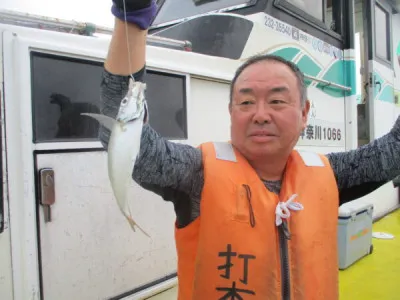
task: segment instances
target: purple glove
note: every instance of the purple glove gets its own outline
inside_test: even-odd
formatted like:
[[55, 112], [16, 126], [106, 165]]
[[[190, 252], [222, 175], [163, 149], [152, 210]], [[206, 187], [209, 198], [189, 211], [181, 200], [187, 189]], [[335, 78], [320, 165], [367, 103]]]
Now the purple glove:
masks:
[[142, 30], [146, 30], [150, 26], [157, 11], [157, 6], [155, 0], [152, 0], [150, 5], [146, 7], [138, 9], [132, 9], [132, 7], [128, 5], [130, 3], [127, 3], [126, 8], [127, 12], [126, 13], [126, 20], [125, 17], [124, 10], [120, 3], [122, 1], [114, 1], [113, 5], [111, 9], [112, 14], [117, 18], [121, 20], [129, 23], [133, 23], [139, 26]]

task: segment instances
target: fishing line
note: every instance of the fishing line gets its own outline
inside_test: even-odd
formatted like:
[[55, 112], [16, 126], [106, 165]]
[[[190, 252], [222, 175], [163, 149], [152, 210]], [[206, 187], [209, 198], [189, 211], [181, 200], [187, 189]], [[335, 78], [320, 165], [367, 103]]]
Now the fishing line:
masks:
[[124, 11], [125, 25], [126, 40], [127, 44], [128, 58], [129, 72], [132, 79], [134, 80], [132, 73], [131, 56], [130, 48], [129, 43], [128, 28], [126, 12], [126, 5], [125, 0], [123, 0]]

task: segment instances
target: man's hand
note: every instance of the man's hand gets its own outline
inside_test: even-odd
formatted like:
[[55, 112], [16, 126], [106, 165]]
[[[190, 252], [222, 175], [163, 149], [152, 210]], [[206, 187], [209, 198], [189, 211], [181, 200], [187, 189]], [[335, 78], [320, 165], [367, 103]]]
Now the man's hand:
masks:
[[113, 0], [112, 10], [111, 8], [112, 13], [116, 18], [112, 37], [107, 57], [105, 63], [105, 68], [111, 73], [118, 75], [129, 75], [137, 72], [145, 67], [145, 54], [147, 30], [156, 14], [157, 8], [155, 0], [125, 0], [126, 15], [124, 9], [124, 0]]
[[111, 10], [114, 16], [119, 19], [123, 21], [137, 25], [140, 29], [145, 30], [150, 26], [157, 11], [157, 6], [155, 0], [125, 0], [125, 4], [126, 14], [124, 8], [124, 0], [113, 0], [113, 5]]
[[[125, 4], [127, 12], [132, 12], [143, 9], [149, 7], [152, 3], [154, 1], [150, 0], [125, 0]], [[113, 2], [117, 8], [119, 8], [122, 12], [124, 9], [124, 0], [113, 0]]]

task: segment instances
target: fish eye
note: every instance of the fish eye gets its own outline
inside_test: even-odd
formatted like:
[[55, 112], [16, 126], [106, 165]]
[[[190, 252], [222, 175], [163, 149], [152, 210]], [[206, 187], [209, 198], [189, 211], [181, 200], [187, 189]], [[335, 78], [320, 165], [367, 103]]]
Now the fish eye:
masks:
[[124, 105], [127, 104], [127, 100], [128, 99], [124, 98], [121, 103], [122, 104]]

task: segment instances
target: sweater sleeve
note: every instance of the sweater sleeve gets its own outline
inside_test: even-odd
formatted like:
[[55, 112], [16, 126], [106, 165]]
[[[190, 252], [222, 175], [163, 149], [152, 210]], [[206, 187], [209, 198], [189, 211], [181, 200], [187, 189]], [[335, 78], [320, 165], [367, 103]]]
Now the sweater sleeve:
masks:
[[341, 204], [363, 196], [371, 192], [400, 175], [400, 116], [396, 122], [391, 131], [385, 135], [372, 141], [368, 144], [357, 149], [346, 152], [331, 153], [327, 155], [335, 174], [341, 199]]
[[[161, 196], [164, 200], [173, 202], [177, 216], [177, 222], [183, 226], [198, 215], [199, 208], [200, 196], [204, 183], [203, 174], [202, 157], [200, 149], [188, 145], [172, 142], [162, 137], [152, 128], [150, 124], [144, 124], [141, 139], [140, 158], [136, 163], [132, 173], [132, 177], [140, 186]], [[101, 113], [108, 116], [115, 118], [119, 107], [120, 102], [127, 92], [129, 77], [116, 75], [110, 73], [104, 69], [101, 85]], [[110, 135], [110, 131], [102, 125], [99, 132], [99, 137], [103, 146], [107, 151]], [[145, 81], [145, 68], [133, 75], [136, 81]], [[151, 98], [146, 100], [150, 102]]]

